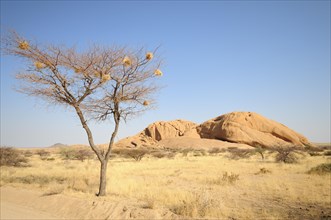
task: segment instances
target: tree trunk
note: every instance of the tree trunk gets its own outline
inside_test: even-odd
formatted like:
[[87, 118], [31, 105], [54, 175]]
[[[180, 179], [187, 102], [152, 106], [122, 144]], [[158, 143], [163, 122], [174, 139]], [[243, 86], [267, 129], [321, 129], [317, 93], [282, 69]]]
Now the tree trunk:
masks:
[[100, 177], [99, 193], [96, 195], [101, 196], [105, 196], [106, 194], [107, 177], [107, 168], [108, 160], [106, 159], [103, 160], [99, 162], [101, 162]]

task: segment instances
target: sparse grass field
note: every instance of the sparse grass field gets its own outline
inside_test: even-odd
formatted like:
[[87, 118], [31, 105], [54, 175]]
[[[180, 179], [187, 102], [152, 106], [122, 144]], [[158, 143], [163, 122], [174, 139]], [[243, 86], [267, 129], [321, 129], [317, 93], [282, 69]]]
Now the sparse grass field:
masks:
[[[115, 157], [110, 161], [108, 171], [108, 193], [107, 200], [114, 201], [129, 200], [140, 204], [140, 208], [151, 209], [165, 208], [181, 216], [196, 218], [215, 218], [252, 219], [281, 218], [302, 219], [331, 218], [331, 181], [331, 172], [315, 174], [307, 172], [323, 163], [331, 163], [331, 157], [326, 155], [312, 156], [301, 156], [299, 163], [292, 164], [276, 163], [274, 154], [266, 154], [263, 161], [259, 155], [237, 160], [230, 159], [225, 152], [216, 154], [197, 155], [189, 152], [186, 156], [178, 152], [174, 158], [159, 158], [148, 155], [143, 157], [141, 161], [136, 161], [131, 158]], [[1, 186], [12, 186], [24, 188], [33, 188], [42, 190], [45, 195], [64, 194], [79, 197], [93, 197], [98, 188], [99, 162], [93, 159], [79, 160], [62, 160], [59, 154], [52, 153], [49, 157], [54, 159], [46, 160], [35, 154], [29, 157], [29, 167], [1, 167]]]

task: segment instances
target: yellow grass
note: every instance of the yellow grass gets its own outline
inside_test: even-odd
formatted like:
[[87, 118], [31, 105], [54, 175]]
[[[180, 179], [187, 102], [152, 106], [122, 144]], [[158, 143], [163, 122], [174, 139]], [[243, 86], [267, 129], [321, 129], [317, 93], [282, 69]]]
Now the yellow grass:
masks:
[[[221, 155], [216, 156], [184, 157], [178, 154], [174, 159], [145, 157], [139, 162], [129, 159], [116, 158], [110, 161], [108, 169], [108, 193], [107, 200], [117, 201], [128, 199], [144, 204], [143, 208], [153, 209], [166, 208], [179, 215], [196, 218], [238, 218], [242, 219], [265, 218], [298, 218], [302, 216], [320, 216], [318, 212], [329, 210], [331, 197], [330, 186], [330, 174], [321, 176], [317, 175], [310, 175], [306, 173], [309, 169], [322, 163], [331, 162], [329, 157], [322, 156], [301, 158], [300, 163], [296, 164], [288, 164], [274, 163], [271, 155], [263, 162], [258, 156], [250, 159], [231, 160]], [[95, 160], [77, 161], [63, 161], [55, 154], [55, 161], [42, 161], [35, 155], [30, 160], [31, 167], [21, 168], [1, 167], [1, 185], [7, 185], [31, 188], [39, 188], [47, 194], [55, 194], [60, 193], [83, 197], [93, 197], [98, 188], [99, 163]], [[238, 175], [239, 179], [232, 182], [225, 178], [225, 172], [229, 175]], [[263, 168], [269, 173], [258, 172]]]

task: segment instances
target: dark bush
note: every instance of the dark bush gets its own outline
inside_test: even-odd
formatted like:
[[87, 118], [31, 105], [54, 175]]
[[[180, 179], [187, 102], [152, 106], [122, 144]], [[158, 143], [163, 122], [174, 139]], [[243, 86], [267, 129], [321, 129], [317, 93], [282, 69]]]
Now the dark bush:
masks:
[[312, 151], [307, 153], [311, 156], [318, 156], [322, 155], [318, 152], [317, 152]]
[[60, 150], [60, 154], [63, 160], [79, 160], [83, 162], [84, 160], [88, 159], [92, 159], [94, 156], [93, 152], [89, 149], [79, 149], [67, 148], [63, 148]]
[[183, 156], [187, 156], [189, 152], [193, 152], [195, 150], [192, 148], [183, 148], [185, 149], [181, 149], [180, 152], [181, 154], [182, 152]]
[[138, 149], [134, 148], [136, 149], [125, 149], [120, 152], [120, 155], [127, 158], [132, 158], [137, 161], [140, 161], [149, 151], [147, 149], [143, 149], [143, 148]]
[[302, 149], [302, 151], [306, 152], [311, 156], [320, 156], [321, 154], [320, 152], [324, 151], [323, 150], [322, 148], [318, 147], [310, 146], [306, 146], [306, 147]]
[[93, 152], [91, 150], [87, 149], [80, 149], [76, 151], [74, 151], [73, 155], [74, 159], [76, 159], [82, 161], [82, 162], [87, 159], [92, 159], [94, 156]]
[[302, 148], [296, 147], [275, 147], [277, 148], [272, 148], [272, 151], [278, 152], [277, 153], [275, 160], [276, 162], [293, 163], [297, 163], [299, 159], [298, 155], [303, 155]]
[[150, 154], [154, 157], [159, 158], [163, 158], [167, 156], [167, 153], [162, 151], [154, 151], [156, 152], [153, 152]]
[[324, 163], [322, 164], [321, 164], [315, 167], [311, 168], [308, 172], [308, 174], [316, 174], [320, 175], [329, 174], [331, 173], [331, 163]]
[[329, 144], [324, 144], [318, 147], [322, 150], [330, 150], [331, 152], [331, 145]]
[[193, 156], [197, 157], [200, 156], [205, 156], [207, 154], [205, 150], [203, 149], [195, 149], [193, 152]]
[[25, 157], [29, 157], [33, 156], [33, 153], [29, 150], [25, 150], [23, 154], [24, 154]]
[[238, 149], [234, 148], [236, 149], [230, 149], [228, 150], [230, 154], [228, 157], [231, 159], [237, 160], [239, 159], [248, 158], [250, 157], [255, 153], [254, 150], [248, 149]]
[[50, 155], [50, 152], [49, 152], [45, 150], [39, 150], [35, 153], [38, 155], [39, 155], [42, 160], [47, 160]]
[[254, 150], [254, 154], [255, 153], [260, 155], [262, 160], [264, 160], [265, 159], [264, 154], [266, 151], [266, 149], [261, 146], [257, 146]]
[[0, 147], [0, 166], [9, 166], [20, 167], [24, 167], [28, 166], [28, 160], [24, 157], [22, 153], [15, 149], [10, 147]]
[[214, 147], [210, 149], [209, 148], [208, 153], [211, 155], [215, 155], [219, 153], [221, 153], [225, 151], [224, 149], [221, 149], [217, 147]]
[[327, 156], [331, 156], [331, 150], [324, 152], [324, 155]]

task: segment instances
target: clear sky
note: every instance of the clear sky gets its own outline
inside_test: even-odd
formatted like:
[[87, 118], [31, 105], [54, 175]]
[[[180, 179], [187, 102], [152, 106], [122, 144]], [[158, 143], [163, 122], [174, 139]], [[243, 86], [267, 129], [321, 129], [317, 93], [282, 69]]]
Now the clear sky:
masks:
[[[143, 46], [152, 49], [159, 45], [166, 65], [162, 68], [164, 75], [159, 83], [165, 87], [158, 96], [158, 108], [122, 125], [118, 138], [136, 134], [152, 122], [162, 120], [186, 119], [199, 123], [228, 112], [237, 111], [252, 111], [279, 122], [302, 134], [314, 142], [330, 142], [330, 1], [157, 1], [153, 2], [147, 1], [1, 1], [1, 35], [6, 34], [6, 30], [13, 29], [30, 40], [35, 38], [38, 42], [60, 44], [84, 48], [94, 43], [105, 45], [127, 45], [133, 48]], [[13, 87], [17, 83], [12, 75], [25, 67], [21, 59], [1, 55], [1, 144], [20, 147], [38, 147], [49, 146], [58, 142], [66, 144], [87, 144], [87, 139], [77, 117], [73, 111], [61, 107], [45, 106], [42, 101], [14, 92]], [[97, 143], [104, 143], [109, 140], [113, 125], [109, 122], [92, 126]]]

